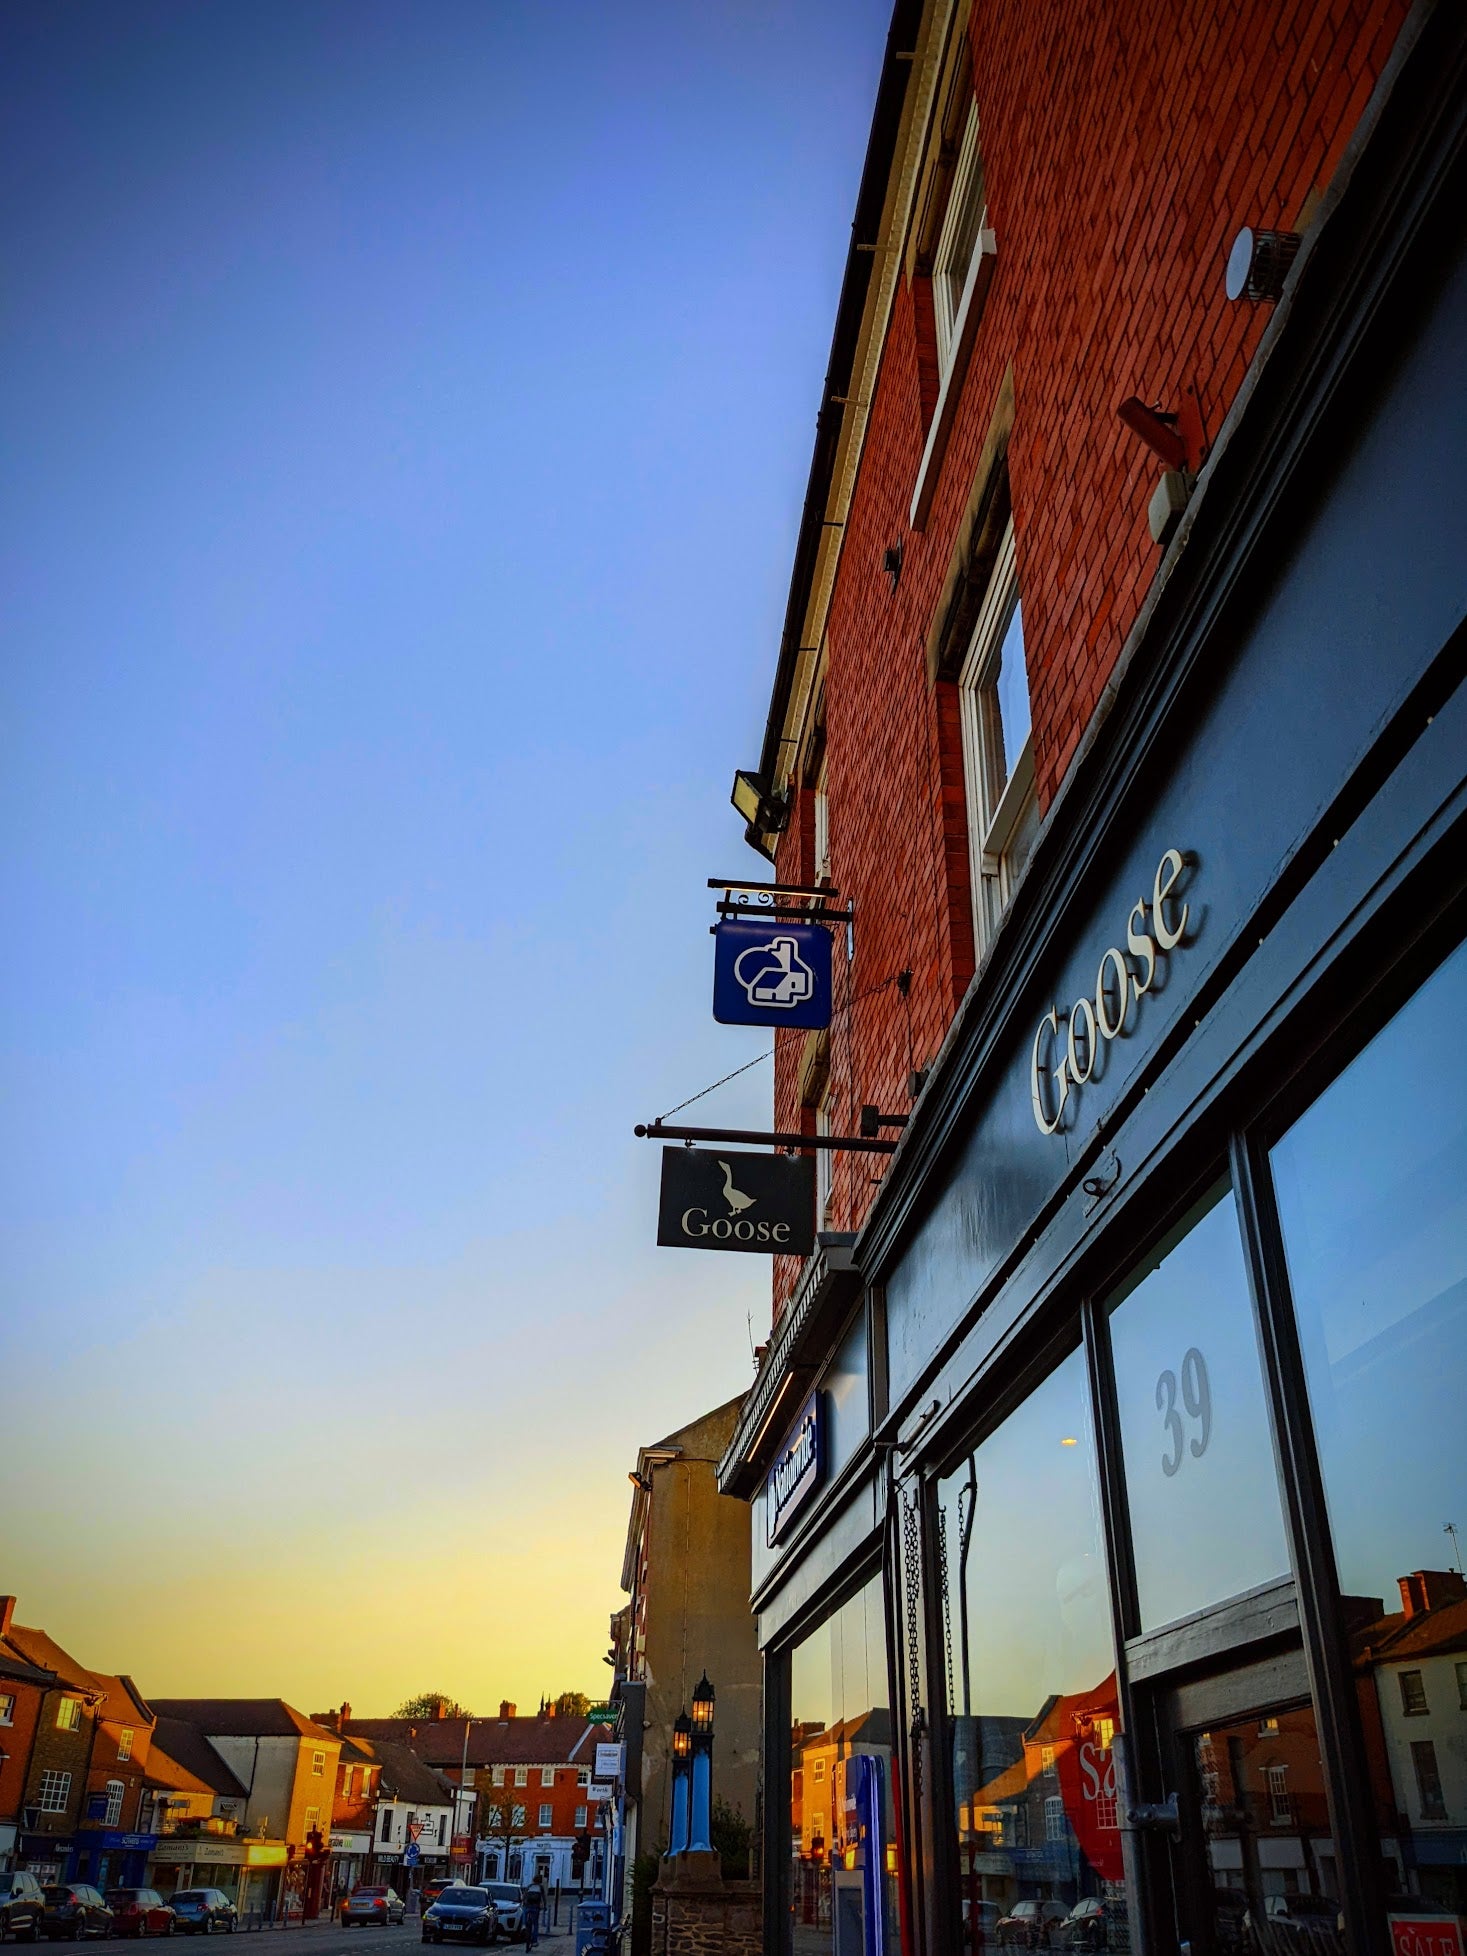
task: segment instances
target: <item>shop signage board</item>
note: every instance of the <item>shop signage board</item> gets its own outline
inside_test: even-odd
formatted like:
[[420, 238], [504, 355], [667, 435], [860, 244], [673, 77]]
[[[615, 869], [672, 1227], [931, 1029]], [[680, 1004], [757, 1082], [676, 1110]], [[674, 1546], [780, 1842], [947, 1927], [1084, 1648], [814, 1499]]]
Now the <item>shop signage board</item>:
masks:
[[832, 959], [830, 934], [823, 924], [752, 919], [730, 919], [715, 925], [714, 1019], [722, 1024], [819, 1029], [830, 1025], [832, 1000]]
[[613, 1801], [615, 1789], [614, 1782], [609, 1780], [605, 1781], [593, 1780], [588, 1789], [589, 1798], [592, 1803], [609, 1803]]
[[741, 1253], [807, 1255], [814, 1249], [815, 1170], [810, 1158], [725, 1150], [721, 1152], [672, 1146], [663, 1149], [657, 1244], [664, 1246]]
[[614, 1782], [620, 1778], [623, 1769], [624, 1747], [619, 1743], [603, 1743], [596, 1744], [593, 1777], [598, 1781], [608, 1780]]
[[1389, 1916], [1393, 1956], [1463, 1956], [1463, 1943], [1460, 1916], [1421, 1915], [1408, 1911], [1392, 1911]]
[[824, 1395], [818, 1388], [807, 1398], [789, 1435], [767, 1472], [766, 1487], [767, 1543], [773, 1547], [819, 1487], [824, 1476], [826, 1451]]
[[619, 1715], [619, 1708], [614, 1705], [592, 1706], [586, 1715], [589, 1723], [601, 1725], [616, 1725]]

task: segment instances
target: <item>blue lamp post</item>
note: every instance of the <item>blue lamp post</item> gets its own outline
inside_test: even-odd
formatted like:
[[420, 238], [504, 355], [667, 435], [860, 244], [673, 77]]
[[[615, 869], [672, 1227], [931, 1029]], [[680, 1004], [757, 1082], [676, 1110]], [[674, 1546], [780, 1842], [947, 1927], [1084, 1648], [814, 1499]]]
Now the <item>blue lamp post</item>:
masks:
[[705, 1672], [695, 1690], [692, 1701], [691, 1737], [692, 1759], [691, 1812], [689, 1851], [711, 1853], [711, 1760], [714, 1724], [715, 1692]]
[[686, 1851], [689, 1840], [689, 1821], [690, 1817], [689, 1780], [692, 1726], [686, 1711], [680, 1713], [674, 1724], [672, 1740], [673, 1774], [671, 1831], [668, 1853], [675, 1855]]

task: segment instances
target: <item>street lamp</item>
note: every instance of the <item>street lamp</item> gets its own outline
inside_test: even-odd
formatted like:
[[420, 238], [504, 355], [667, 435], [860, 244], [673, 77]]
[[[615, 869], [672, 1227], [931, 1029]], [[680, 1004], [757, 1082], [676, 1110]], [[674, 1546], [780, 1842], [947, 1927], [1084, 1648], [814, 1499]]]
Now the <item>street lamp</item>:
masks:
[[689, 1851], [711, 1853], [711, 1760], [714, 1726], [715, 1693], [705, 1671], [694, 1691], [692, 1702], [692, 1790]]
[[673, 1779], [671, 1828], [669, 1853], [675, 1855], [686, 1851], [689, 1838], [689, 1771], [693, 1727], [686, 1711], [682, 1711], [674, 1722], [672, 1736]]

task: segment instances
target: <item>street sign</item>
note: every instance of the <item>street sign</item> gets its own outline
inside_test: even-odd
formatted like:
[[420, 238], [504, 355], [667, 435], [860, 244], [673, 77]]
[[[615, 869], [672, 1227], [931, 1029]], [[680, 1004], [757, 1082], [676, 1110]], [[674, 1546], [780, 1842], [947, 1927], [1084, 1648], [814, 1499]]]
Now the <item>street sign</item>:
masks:
[[746, 1253], [806, 1255], [814, 1248], [815, 1171], [813, 1162], [805, 1157], [733, 1151], [718, 1152], [675, 1146], [663, 1149], [658, 1245]]
[[830, 934], [823, 925], [754, 920], [731, 919], [715, 925], [714, 1019], [723, 1024], [819, 1029], [830, 1025], [832, 1000], [832, 959]]
[[420, 1848], [415, 1840], [409, 1842], [403, 1857], [405, 1866], [412, 1867], [419, 1864], [421, 1857]]

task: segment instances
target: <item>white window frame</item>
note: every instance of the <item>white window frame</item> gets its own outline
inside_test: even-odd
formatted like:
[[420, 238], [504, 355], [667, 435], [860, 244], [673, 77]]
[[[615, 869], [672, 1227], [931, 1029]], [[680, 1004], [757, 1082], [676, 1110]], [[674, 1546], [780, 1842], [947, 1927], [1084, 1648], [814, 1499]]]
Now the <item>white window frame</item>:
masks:
[[1292, 1799], [1288, 1787], [1286, 1764], [1273, 1764], [1264, 1768], [1264, 1776], [1269, 1798], [1271, 1822], [1275, 1825], [1288, 1825], [1292, 1823], [1293, 1815]]
[[551, 1803], [540, 1803], [538, 1809], [538, 1826], [540, 1830], [549, 1830], [553, 1824], [553, 1809]]
[[577, 1787], [582, 1788], [589, 1788], [591, 1781], [591, 1775], [589, 1767], [577, 1770]]
[[1002, 782], [999, 772], [1005, 758], [994, 750], [1000, 734], [992, 720], [988, 699], [994, 667], [1019, 600], [1012, 520], [1005, 528], [959, 677], [959, 691], [976, 948], [981, 958], [1012, 895], [1018, 872], [1009, 855], [1015, 838], [1034, 801], [1034, 768], [1032, 726]]
[[514, 1768], [514, 1787], [519, 1788], [526, 1787], [528, 1783], [528, 1768], [523, 1766]]
[[526, 1823], [526, 1807], [522, 1804], [513, 1804], [511, 1811], [511, 1828], [523, 1828]]
[[814, 866], [813, 881], [818, 885], [828, 884], [831, 875], [830, 858], [829, 802], [827, 782], [827, 758], [822, 755], [813, 790], [813, 858]]
[[506, 1770], [503, 1765], [494, 1765], [491, 1770], [492, 1785], [497, 1788], [505, 1786], [505, 1774]]
[[1398, 1685], [1401, 1699], [1403, 1716], [1410, 1717], [1429, 1715], [1429, 1705], [1424, 1682], [1424, 1672], [1420, 1669], [1404, 1669], [1398, 1672]]
[[16, 1695], [0, 1693], [0, 1725], [8, 1726], [13, 1724], [16, 1701]]
[[320, 1777], [324, 1776], [325, 1760], [325, 1751], [313, 1751], [312, 1756], [311, 1776]]
[[121, 1823], [122, 1813], [126, 1792], [125, 1783], [119, 1780], [111, 1779], [106, 1784], [105, 1789], [106, 1805], [103, 1825], [109, 1828], [118, 1828]]
[[582, 1805], [575, 1808], [574, 1828], [577, 1832], [587, 1829], [588, 1811], [586, 1806]]
[[50, 1813], [65, 1813], [69, 1801], [72, 1773], [68, 1770], [44, 1769], [41, 1775], [37, 1800], [40, 1811]]
[[[817, 1229], [824, 1230], [830, 1228], [830, 1212], [833, 1190], [834, 1151], [828, 1148], [816, 1150], [816, 1209]], [[828, 1136], [835, 1132], [834, 1120], [835, 1096], [833, 1087], [827, 1085], [815, 1110], [815, 1133], [820, 1136]]]
[[[983, 188], [977, 102], [971, 102], [953, 173], [944, 216], [933, 255], [932, 285], [939, 371], [945, 380], [982, 272], [984, 256], [993, 254], [994, 240], [987, 224], [987, 209]], [[954, 262], [960, 250], [962, 237], [971, 224], [973, 236], [969, 259], [959, 274]]]
[[319, 1830], [320, 1822], [320, 1808], [316, 1806], [308, 1806], [305, 1811], [303, 1835], [307, 1837], [313, 1828]]
[[57, 1730], [72, 1732], [79, 1730], [82, 1722], [82, 1711], [81, 1700], [65, 1696], [58, 1705], [55, 1724]]
[[1047, 1844], [1067, 1841], [1069, 1831], [1062, 1796], [1052, 1795], [1044, 1799], [1045, 1839]]
[[131, 1728], [124, 1728], [119, 1732], [117, 1751], [117, 1758], [119, 1762], [125, 1762], [131, 1759], [135, 1731]]
[[542, 1767], [541, 1772], [541, 1787], [553, 1788], [555, 1781], [555, 1767]]

